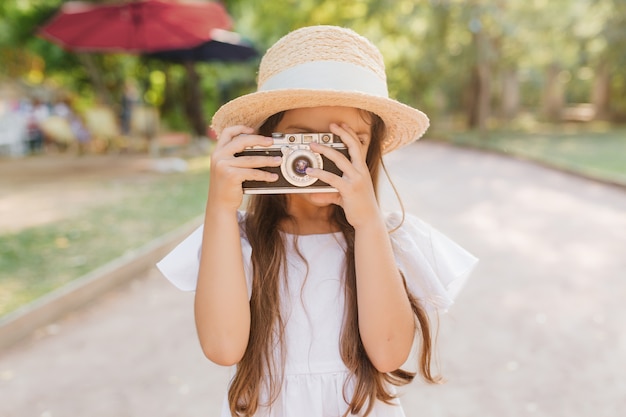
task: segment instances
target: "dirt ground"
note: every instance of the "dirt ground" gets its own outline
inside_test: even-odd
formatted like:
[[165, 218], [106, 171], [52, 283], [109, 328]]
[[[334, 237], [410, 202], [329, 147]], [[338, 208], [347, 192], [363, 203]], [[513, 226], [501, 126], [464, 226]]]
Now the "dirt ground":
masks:
[[153, 158], [140, 154], [118, 155], [90, 155], [51, 154], [30, 156], [23, 158], [0, 158], [0, 233], [15, 232], [26, 227], [40, 225], [67, 217], [84, 208], [122, 199], [129, 191], [129, 187], [106, 187], [107, 192], [93, 192], [101, 186], [115, 184], [130, 184], [134, 182], [147, 181], [162, 174], [155, 166]]

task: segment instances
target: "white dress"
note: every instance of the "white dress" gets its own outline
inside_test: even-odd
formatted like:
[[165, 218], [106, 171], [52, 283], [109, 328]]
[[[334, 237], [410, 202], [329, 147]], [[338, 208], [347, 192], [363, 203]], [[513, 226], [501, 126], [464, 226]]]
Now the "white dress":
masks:
[[[348, 409], [344, 397], [344, 386], [348, 380], [346, 395], [351, 396], [349, 374], [339, 354], [339, 337], [342, 323], [344, 302], [341, 280], [345, 243], [342, 233], [297, 236], [286, 234], [289, 283], [282, 288], [282, 314], [286, 322], [285, 335], [286, 354], [284, 379], [278, 399], [269, 407], [261, 407], [255, 415], [259, 417], [339, 417]], [[398, 266], [407, 281], [408, 289], [431, 310], [447, 310], [478, 260], [475, 257], [442, 234], [415, 217], [407, 216], [401, 228], [390, 234], [391, 241]], [[202, 232], [201, 226], [157, 264], [163, 274], [181, 290], [193, 291], [196, 287]], [[370, 417], [401, 417], [405, 415], [398, 400], [392, 406], [377, 400]], [[250, 296], [252, 275], [250, 258], [251, 248], [244, 232], [240, 229], [246, 276]], [[399, 213], [387, 216], [387, 223], [392, 227], [400, 222]], [[226, 400], [220, 417], [231, 417]], [[306, 258], [306, 262], [295, 253], [294, 244], [298, 244], [299, 252]], [[239, 213], [241, 223], [245, 214]]]

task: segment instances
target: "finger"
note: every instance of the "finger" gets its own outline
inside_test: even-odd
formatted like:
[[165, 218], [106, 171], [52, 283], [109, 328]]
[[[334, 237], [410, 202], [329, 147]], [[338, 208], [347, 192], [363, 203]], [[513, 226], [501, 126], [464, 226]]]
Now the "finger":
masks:
[[238, 156], [232, 160], [232, 166], [240, 168], [251, 168], [272, 167], [276, 167], [281, 165], [282, 161], [282, 156], [249, 156]]
[[337, 150], [325, 145], [323, 145], [316, 143], [311, 143], [310, 146], [312, 151], [320, 154], [324, 156], [328, 159], [335, 163], [336, 166], [344, 173], [354, 170], [354, 167], [349, 159], [343, 154]]
[[232, 154], [243, 152], [245, 149], [250, 148], [257, 146], [266, 147], [272, 145], [274, 142], [272, 138], [266, 137], [261, 135], [251, 134], [245, 134], [234, 137], [225, 147], [228, 151], [234, 153]]
[[271, 182], [276, 182], [279, 178], [278, 174], [270, 172], [260, 169], [244, 169], [240, 171], [242, 175], [241, 182], [242, 183], [245, 181], [254, 181]]
[[253, 133], [255, 131], [251, 128], [246, 126], [240, 125], [230, 126], [223, 130], [218, 138], [217, 144], [222, 146], [230, 142], [235, 137], [241, 135], [245, 135]]
[[322, 169], [316, 168], [307, 168], [306, 174], [314, 178], [316, 178], [328, 184], [332, 187], [337, 189], [341, 193], [343, 187], [343, 183], [338, 175]]
[[[229, 166], [224, 168], [220, 171], [221, 175], [219, 177], [231, 184], [237, 184], [241, 185], [244, 181], [257, 181], [272, 182], [277, 181], [279, 177], [277, 173], [273, 173], [262, 169], [254, 168], [245, 168]], [[219, 178], [216, 175], [214, 178]]]
[[[353, 165], [357, 167], [362, 168], [365, 164], [365, 159], [362, 150], [362, 144], [354, 130], [346, 123], [342, 123], [341, 125], [331, 124], [331, 132], [338, 134], [347, 148]], [[336, 132], [332, 131], [336, 129]]]

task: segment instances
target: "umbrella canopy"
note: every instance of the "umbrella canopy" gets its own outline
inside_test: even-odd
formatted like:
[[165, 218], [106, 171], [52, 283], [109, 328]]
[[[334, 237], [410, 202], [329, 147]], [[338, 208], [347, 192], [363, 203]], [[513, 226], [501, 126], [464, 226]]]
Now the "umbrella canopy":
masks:
[[143, 53], [164, 50], [188, 48], [209, 40], [213, 29], [229, 29], [232, 25], [232, 21], [223, 6], [213, 2], [186, 0], [137, 0], [121, 3], [93, 4], [78, 2], [69, 2], [64, 4], [59, 12], [45, 25], [38, 31], [41, 36], [70, 50], [86, 52], [112, 52]]
[[241, 36], [236, 33], [220, 29], [214, 29], [211, 33], [211, 40], [194, 47], [186, 49], [179, 49], [162, 51], [146, 54], [147, 57], [160, 59], [165, 61], [176, 62], [180, 63], [189, 61], [194, 62], [210, 62], [214, 61], [225, 62], [243, 62], [258, 57], [259, 55], [256, 49], [249, 43], [243, 40]]

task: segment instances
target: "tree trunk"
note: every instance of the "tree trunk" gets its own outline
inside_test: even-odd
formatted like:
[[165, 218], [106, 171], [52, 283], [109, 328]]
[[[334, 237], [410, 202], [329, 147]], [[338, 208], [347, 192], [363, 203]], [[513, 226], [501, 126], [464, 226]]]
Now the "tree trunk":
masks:
[[84, 67], [91, 82], [98, 98], [103, 104], [113, 109], [118, 114], [120, 114], [121, 107], [121, 103], [117, 103], [112, 97], [110, 92], [106, 87], [101, 72], [94, 61], [93, 56], [90, 54], [79, 53], [81, 54], [77, 54], [79, 60]]
[[602, 120], [609, 120], [611, 117], [610, 105], [611, 91], [610, 93], [611, 77], [607, 64], [604, 60], [596, 69], [596, 73], [593, 86], [591, 101], [593, 105], [595, 113], [595, 119]]
[[563, 83], [560, 77], [561, 70], [557, 64], [552, 64], [548, 69], [546, 75], [546, 81], [543, 92], [543, 99], [542, 110], [544, 118], [549, 121], [560, 121], [565, 102], [564, 87]]
[[504, 71], [503, 77], [502, 96], [501, 100], [502, 110], [502, 116], [505, 120], [509, 121], [515, 118], [519, 112], [520, 102], [520, 92], [518, 74], [516, 69], [511, 68]]
[[491, 72], [487, 64], [478, 64], [472, 68], [472, 72], [469, 91], [470, 89], [468, 108], [468, 126], [472, 129], [477, 129], [484, 133], [487, 129], [487, 122], [491, 112], [490, 100], [491, 94], [491, 83], [490, 76]]
[[174, 110], [176, 106], [180, 99], [177, 95], [177, 91], [171, 77], [170, 73], [170, 69], [169, 65], [165, 66], [163, 71], [165, 76], [165, 84], [164, 99], [159, 109], [162, 114], [166, 114]]
[[186, 113], [191, 125], [194, 134], [198, 137], [205, 137], [207, 134], [207, 126], [203, 110], [201, 89], [199, 77], [193, 62], [187, 60], [184, 64], [187, 73], [186, 92], [186, 98], [184, 105]]
[[490, 103], [491, 99], [491, 71], [487, 57], [487, 48], [485, 36], [481, 31], [473, 35], [475, 47], [477, 52], [477, 60], [472, 69], [469, 89], [468, 106], [468, 126], [472, 129], [477, 129], [484, 133], [487, 129], [487, 121], [490, 115], [491, 109]]

